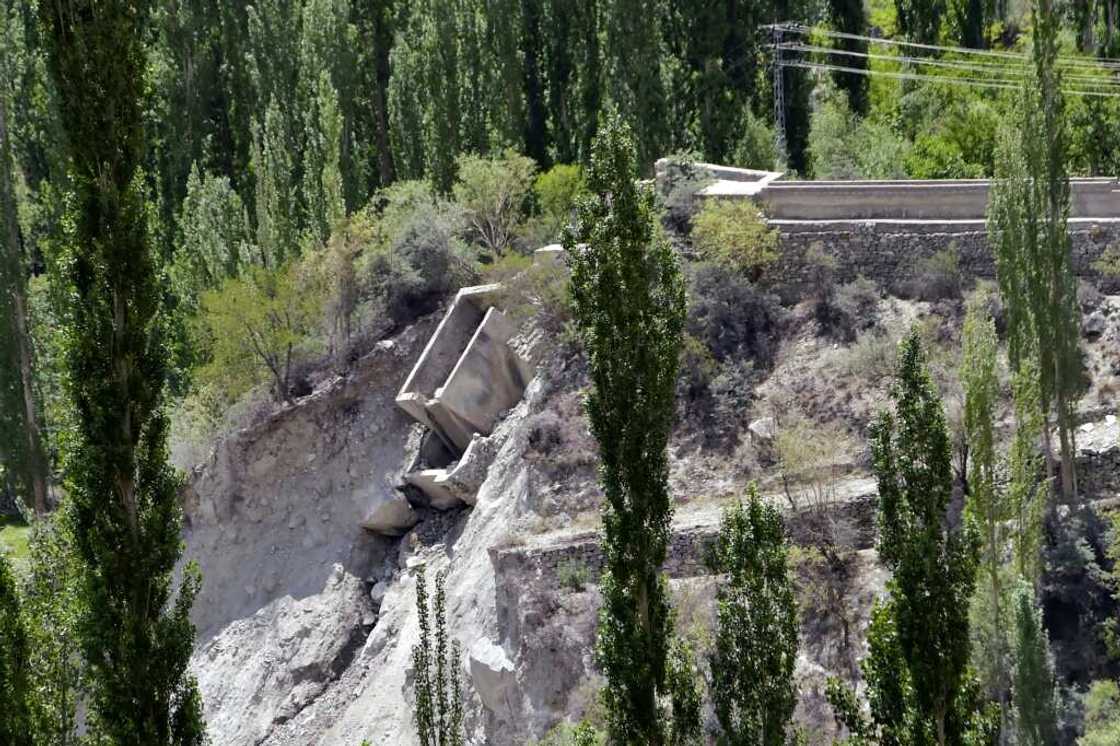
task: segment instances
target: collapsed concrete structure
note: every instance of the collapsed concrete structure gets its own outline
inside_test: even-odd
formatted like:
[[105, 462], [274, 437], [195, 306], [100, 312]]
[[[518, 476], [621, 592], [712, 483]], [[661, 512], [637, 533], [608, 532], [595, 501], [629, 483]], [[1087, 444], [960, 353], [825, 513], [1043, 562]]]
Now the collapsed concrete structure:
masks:
[[484, 437], [490, 434], [502, 414], [517, 404], [533, 374], [533, 365], [510, 344], [517, 328], [497, 306], [502, 286], [492, 284], [464, 288], [460, 290], [398, 393], [396, 404], [427, 429], [415, 458], [404, 475], [404, 483], [419, 491], [429, 506], [444, 510], [472, 503], [488, 462]]

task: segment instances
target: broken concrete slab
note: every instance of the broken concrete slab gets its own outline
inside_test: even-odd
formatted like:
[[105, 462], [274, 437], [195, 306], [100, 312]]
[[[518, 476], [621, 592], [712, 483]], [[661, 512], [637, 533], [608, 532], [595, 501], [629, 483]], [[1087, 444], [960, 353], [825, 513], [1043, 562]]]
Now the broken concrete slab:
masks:
[[419, 522], [419, 518], [402, 494], [396, 498], [378, 503], [363, 520], [361, 525], [368, 530], [388, 536], [402, 536]]
[[460, 450], [465, 450], [475, 432], [485, 435], [490, 434], [499, 416], [518, 402], [532, 374], [532, 366], [509, 346], [508, 342], [517, 330], [498, 309], [492, 307], [488, 311], [444, 385], [434, 393], [442, 412], [449, 413], [447, 433]]
[[449, 470], [442, 468], [436, 469], [426, 469], [409, 473], [405, 477], [406, 482], [418, 488], [428, 497], [430, 507], [440, 510], [449, 510], [461, 506], [464, 502], [449, 490], [446, 484]]
[[485, 638], [480, 638], [470, 649], [467, 664], [474, 687], [486, 708], [499, 716], [507, 716], [512, 710], [510, 699], [517, 687], [516, 669], [503, 648]]
[[426, 404], [433, 396], [437, 388], [443, 384], [454, 367], [478, 325], [500, 290], [499, 283], [461, 289], [420, 356], [396, 397], [396, 403], [419, 422], [435, 429], [426, 409]]
[[536, 250], [533, 255], [533, 262], [537, 265], [551, 265], [560, 268], [564, 263], [566, 252], [561, 244], [552, 244]]

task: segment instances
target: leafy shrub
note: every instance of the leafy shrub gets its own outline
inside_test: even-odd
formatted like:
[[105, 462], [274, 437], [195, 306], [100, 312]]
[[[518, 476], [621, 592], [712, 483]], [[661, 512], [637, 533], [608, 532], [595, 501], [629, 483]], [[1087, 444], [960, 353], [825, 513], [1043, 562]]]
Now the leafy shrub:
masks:
[[776, 348], [779, 314], [778, 300], [720, 264], [702, 263], [694, 266], [692, 274], [691, 291], [692, 298], [687, 319], [687, 332], [701, 341], [719, 362], [731, 359], [754, 361], [756, 369], [768, 369], [772, 363]]
[[711, 182], [711, 175], [698, 164], [698, 156], [688, 153], [680, 153], [671, 156], [658, 163], [658, 187], [664, 213], [663, 221], [667, 227], [682, 234], [687, 233], [696, 210], [696, 194]]
[[372, 242], [356, 262], [356, 273], [364, 297], [373, 299], [393, 324], [404, 324], [436, 309], [442, 299], [470, 277], [472, 263], [464, 257], [465, 250], [457, 235], [462, 218], [454, 206], [437, 199], [424, 182], [402, 182], [379, 193], [373, 201], [379, 207]]
[[881, 298], [881, 293], [876, 283], [868, 278], [860, 276], [853, 281], [837, 287], [816, 305], [816, 316], [823, 330], [843, 341], [850, 342], [855, 339], [858, 333], [873, 328], [878, 320], [878, 305]]
[[274, 271], [255, 266], [246, 276], [226, 280], [219, 289], [205, 292], [201, 298], [200, 326], [211, 358], [198, 372], [202, 384], [216, 384], [227, 398], [234, 399], [257, 384], [270, 380], [273, 396], [278, 401], [292, 399], [292, 371], [300, 359], [314, 351], [313, 332], [317, 330], [322, 306], [322, 288], [301, 264], [293, 263]]
[[534, 182], [536, 167], [532, 159], [509, 150], [497, 157], [483, 157], [469, 154], [460, 156], [457, 160], [458, 179], [452, 190], [454, 200], [463, 213], [468, 240], [479, 244], [490, 257], [498, 257], [513, 248], [515, 237], [526, 216], [529, 198]]
[[740, 128], [741, 136], [734, 146], [731, 158], [732, 165], [745, 168], [770, 170], [777, 166], [777, 156], [774, 130], [763, 120], [755, 116], [749, 104], [745, 107]]
[[584, 720], [577, 724], [563, 722], [555, 726], [540, 742], [532, 742], [530, 746], [604, 746], [606, 742], [606, 736], [592, 725], [590, 721]]
[[903, 167], [908, 145], [892, 128], [873, 119], [861, 119], [850, 110], [846, 96], [831, 89], [812, 118], [808, 141], [810, 160], [813, 175], [819, 179], [901, 178], [905, 175]]
[[1092, 268], [1101, 275], [1106, 278], [1114, 280], [1120, 277], [1120, 246], [1111, 243], [1092, 264]]
[[1115, 681], [1108, 680], [1099, 680], [1094, 682], [1085, 696], [1085, 733], [1078, 741], [1078, 746], [1112, 746], [1120, 742], [1120, 688]]
[[541, 245], [559, 240], [561, 231], [568, 222], [575, 202], [587, 190], [582, 166], [569, 164], [558, 164], [549, 170], [539, 175], [534, 182], [533, 189], [539, 214], [534, 220], [528, 231], [530, 239]]
[[961, 149], [956, 142], [941, 135], [923, 134], [916, 139], [912, 148], [906, 156], [905, 167], [908, 176], [917, 179], [948, 179], [981, 178], [985, 175], [983, 165], [967, 162]]
[[323, 323], [328, 341], [328, 352], [340, 367], [348, 362], [349, 345], [354, 329], [354, 318], [362, 301], [356, 266], [357, 260], [366, 249], [374, 245], [375, 225], [366, 211], [360, 211], [336, 224], [325, 246], [306, 255], [304, 262], [317, 287], [323, 291]]
[[944, 300], [959, 300], [963, 293], [963, 276], [961, 271], [959, 253], [954, 245], [920, 261], [917, 266], [915, 275], [909, 283], [908, 294], [921, 300], [929, 302]]
[[682, 340], [679, 380], [680, 388], [679, 397], [682, 401], [690, 403], [697, 401], [710, 393], [710, 383], [720, 367], [705, 344], [695, 336], [686, 333]]
[[887, 379], [893, 375], [897, 351], [896, 341], [880, 330], [873, 329], [858, 335], [855, 342], [843, 352], [842, 368], [846, 374], [870, 384], [875, 384]]
[[836, 286], [835, 277], [839, 260], [825, 251], [823, 243], [818, 241], [812, 243], [806, 251], [803, 261], [807, 269], [808, 295], [812, 302], [815, 316], [822, 331], [846, 342], [852, 341], [858, 332], [873, 327], [877, 320], [877, 308], [881, 294], [877, 284], [862, 276], [842, 286]]
[[811, 422], [798, 414], [783, 417], [775, 445], [783, 490], [791, 509], [797, 513], [810, 542], [826, 559], [831, 567], [837, 568], [843, 564], [843, 557], [854, 542], [854, 529], [849, 520], [840, 515], [835, 503], [835, 482], [841, 475], [838, 468], [846, 459], [851, 445], [849, 437], [843, 429], [832, 423]]
[[505, 313], [519, 326], [532, 319], [538, 328], [560, 336], [556, 338], [562, 342], [574, 341], [574, 333], [570, 328], [572, 313], [568, 275], [562, 266], [555, 265], [548, 261], [535, 261], [534, 257], [509, 253], [484, 269], [483, 273], [487, 282], [502, 283], [502, 289], [499, 304]]
[[586, 585], [590, 582], [590, 572], [585, 564], [576, 560], [567, 560], [557, 568], [557, 579], [560, 586], [575, 592], [582, 591]]
[[723, 264], [756, 282], [768, 267], [778, 259], [778, 232], [768, 226], [758, 208], [748, 200], [706, 200], [700, 211], [693, 219], [691, 236], [693, 244], [701, 253], [705, 260]]

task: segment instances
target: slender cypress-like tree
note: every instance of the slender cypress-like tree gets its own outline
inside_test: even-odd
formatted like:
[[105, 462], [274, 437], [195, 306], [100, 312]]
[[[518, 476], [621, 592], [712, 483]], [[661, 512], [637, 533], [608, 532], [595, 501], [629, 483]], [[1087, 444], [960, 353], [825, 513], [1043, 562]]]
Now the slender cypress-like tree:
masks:
[[798, 615], [787, 560], [788, 553], [781, 518], [777, 510], [761, 501], [755, 485], [751, 484], [746, 505], [740, 503], [725, 512], [709, 563], [713, 571], [727, 578], [717, 593], [717, 635], [710, 660], [713, 704], [723, 732], [721, 742], [729, 746], [785, 746], [788, 725], [797, 701], [793, 677], [798, 645]]
[[[7, 101], [10, 69], [0, 61], [0, 336], [5, 342], [0, 348], [0, 461], [8, 472], [19, 496], [40, 515], [46, 513], [49, 465], [43, 445], [33, 379], [32, 343], [29, 332], [27, 293], [28, 273], [19, 230], [12, 178], [11, 144], [9, 134]], [[7, 19], [0, 19], [0, 31]]]
[[148, 235], [148, 206], [144, 197], [141, 168], [145, 150], [144, 107], [146, 3], [126, 0], [60, 0], [40, 6], [51, 68], [58, 91], [73, 192], [64, 264], [70, 299], [66, 322], [69, 393], [74, 403], [76, 426], [66, 457], [68, 516], [81, 566], [80, 640], [91, 678], [89, 726], [109, 742], [121, 746], [200, 744], [204, 737], [199, 694], [187, 669], [194, 633], [188, 614], [199, 584], [198, 570], [189, 567], [176, 596], [171, 576], [182, 551], [179, 479], [167, 463], [167, 421], [163, 411], [166, 353], [157, 268]]
[[1016, 664], [1014, 682], [1018, 741], [1019, 746], [1047, 746], [1058, 742], [1058, 725], [1053, 664], [1046, 631], [1042, 623], [1041, 611], [1036, 604], [1033, 588], [1028, 583], [1022, 583], [1016, 593]]
[[668, 487], [667, 445], [673, 419], [676, 377], [685, 313], [685, 286], [675, 256], [659, 230], [652, 189], [636, 184], [635, 150], [629, 129], [615, 118], [599, 133], [588, 175], [589, 197], [579, 201], [575, 225], [564, 234], [564, 245], [570, 258], [575, 319], [589, 360], [592, 385], [586, 401], [591, 430], [598, 442], [601, 460], [600, 479], [606, 497], [603, 511], [605, 563], [597, 656], [608, 682], [604, 693], [611, 741], [617, 744], [664, 744], [664, 719], [658, 696], [666, 693], [666, 661], [672, 638], [672, 624], [661, 567], [666, 554], [672, 512]]
[[[867, 69], [868, 59], [859, 55], [868, 53], [868, 42], [851, 37], [865, 35], [866, 27], [866, 19], [862, 0], [829, 0], [829, 14], [832, 24], [836, 30], [853, 36], [839, 38], [835, 43], [842, 51], [855, 53], [855, 55], [836, 55], [834, 64], [849, 68]], [[846, 92], [851, 110], [861, 116], [866, 115], [869, 103], [869, 77], [863, 74], [839, 71], [834, 74], [837, 85]]]
[[1009, 724], [1008, 698], [1010, 687], [1010, 651], [1007, 642], [1006, 570], [1003, 561], [1008, 538], [1005, 527], [1013, 515], [1008, 493], [998, 485], [994, 414], [999, 395], [996, 354], [998, 342], [994, 325], [984, 303], [973, 301], [969, 306], [963, 328], [963, 351], [960, 377], [965, 390], [964, 422], [969, 452], [967, 511], [980, 530], [982, 581], [973, 600], [973, 628], [977, 643], [975, 658], [989, 696], [1000, 703], [1002, 723]]
[[437, 575], [434, 608], [430, 608], [426, 575], [422, 566], [418, 569], [416, 585], [416, 602], [420, 635], [419, 642], [412, 648], [412, 660], [415, 677], [415, 704], [414, 715], [421, 746], [460, 746], [463, 742], [462, 725], [463, 713], [459, 672], [460, 648], [457, 639], [448, 643], [445, 588], [446, 571]]
[[937, 44], [946, 3], [945, 0], [895, 0], [899, 30], [909, 39], [916, 42], [927, 44]]
[[654, 160], [664, 155], [669, 145], [667, 96], [661, 74], [661, 26], [659, 22], [660, 3], [653, 0], [612, 0], [604, 4], [606, 43], [604, 51], [606, 60], [605, 85], [610, 102], [634, 132], [638, 168], [641, 173], [651, 172]]
[[28, 638], [21, 611], [21, 602], [9, 562], [4, 552], [0, 548], [0, 743], [12, 746], [34, 746], [30, 701], [30, 682]]
[[966, 526], [961, 532], [949, 529], [946, 515], [952, 490], [951, 447], [941, 402], [927, 371], [917, 334], [913, 332], [901, 345], [897, 379], [892, 391], [896, 413], [883, 413], [873, 425], [871, 437], [873, 467], [879, 486], [880, 556], [893, 573], [891, 607], [898, 648], [908, 672], [915, 708], [921, 721], [929, 725], [936, 744], [957, 744], [969, 721], [960, 716], [958, 698], [965, 689], [970, 652], [968, 601], [974, 591], [978, 552], [978, 540]]
[[1014, 513], [1013, 521], [1014, 553], [1016, 568], [1021, 577], [1037, 586], [1042, 572], [1043, 520], [1050, 484], [1040, 480], [1040, 458], [1036, 444], [1043, 430], [1036, 356], [1032, 352], [1021, 364], [1012, 381], [1016, 428], [1010, 451], [1008, 468], [1009, 474], [1008, 495], [1010, 506]]
[[1037, 355], [1040, 403], [1044, 413], [1042, 439], [1049, 474], [1054, 473], [1051, 452], [1051, 418], [1056, 422], [1061, 450], [1061, 481], [1063, 497], [1071, 501], [1076, 495], [1074, 408], [1080, 385], [1079, 314], [1076, 298], [1076, 280], [1071, 270], [1070, 243], [1067, 226], [1070, 203], [1066, 153], [1068, 140], [1060, 73], [1057, 66], [1058, 20], [1048, 0], [1042, 0], [1034, 13], [1033, 69], [1023, 89], [1017, 121], [1000, 135], [997, 171], [989, 208], [989, 231], [995, 251], [999, 286], [1007, 309], [1010, 362], [1014, 371], [1018, 371], [1031, 352]]

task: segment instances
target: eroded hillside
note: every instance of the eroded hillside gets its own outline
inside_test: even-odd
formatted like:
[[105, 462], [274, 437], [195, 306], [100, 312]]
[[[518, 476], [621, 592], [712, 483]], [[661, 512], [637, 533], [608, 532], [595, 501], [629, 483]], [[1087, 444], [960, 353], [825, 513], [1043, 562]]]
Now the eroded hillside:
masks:
[[[418, 524], [399, 539], [375, 535], [360, 526], [374, 505], [393, 499], [419, 440], [418, 427], [393, 404], [394, 395], [439, 319], [439, 312], [384, 340], [340, 377], [327, 379], [314, 393], [225, 438], [192, 476], [188, 499], [188, 555], [201, 563], [206, 583], [194, 611], [200, 634], [194, 662], [215, 744], [412, 744], [410, 651], [419, 636], [414, 605], [416, 567], [447, 571], [449, 627], [462, 646], [469, 742], [518, 745], [542, 738], [559, 723], [596, 715], [596, 691], [601, 682], [593, 661], [599, 565], [596, 454], [580, 404], [587, 381], [583, 356], [567, 336], [541, 333], [539, 318], [525, 317], [522, 340], [538, 370], [523, 399], [488, 437], [492, 459], [473, 508], [443, 512], [417, 506]], [[856, 682], [870, 610], [888, 578], [874, 551], [875, 484], [868, 470], [867, 425], [886, 399], [896, 340], [917, 324], [953, 421], [961, 396], [955, 376], [965, 293], [990, 293], [984, 285], [930, 301], [886, 293], [867, 280], [840, 287], [839, 317], [823, 316], [812, 296], [789, 306], [694, 263], [689, 345], [678, 391], [679, 413], [671, 447], [671, 485], [677, 508], [667, 569], [680, 630], [702, 651], [712, 638], [713, 580], [704, 564], [704, 547], [718, 529], [720, 511], [755, 479], [766, 496], [787, 511], [802, 614], [797, 719], [813, 743], [827, 743], [837, 731], [823, 691], [829, 675]], [[1117, 431], [1114, 418], [1115, 350], [1120, 334], [1120, 298], [1083, 290], [1086, 361], [1094, 382], [1081, 401], [1083, 480], [1090, 500], [1114, 498]], [[1098, 611], [1060, 607], [1054, 632], [1060, 672], [1074, 686], [1100, 673], [1078, 627]], [[826, 563], [820, 550], [826, 540], [842, 559], [839, 565]]]

